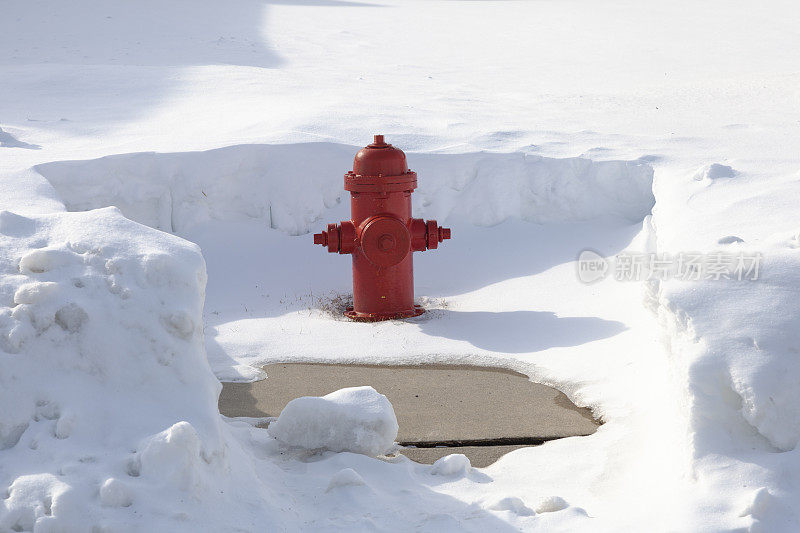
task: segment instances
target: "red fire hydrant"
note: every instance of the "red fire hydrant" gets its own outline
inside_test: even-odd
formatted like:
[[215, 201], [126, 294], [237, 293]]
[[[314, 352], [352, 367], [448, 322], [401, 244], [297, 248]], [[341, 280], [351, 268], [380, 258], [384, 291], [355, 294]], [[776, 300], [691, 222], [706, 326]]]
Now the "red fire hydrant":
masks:
[[435, 220], [415, 219], [411, 217], [411, 194], [417, 185], [416, 173], [408, 169], [404, 152], [384, 142], [384, 135], [375, 135], [373, 143], [362, 149], [355, 156], [353, 170], [344, 175], [344, 189], [351, 192], [351, 220], [327, 225], [327, 231], [314, 235], [314, 243], [327, 246], [329, 253], [352, 254], [353, 286], [353, 307], [346, 310], [345, 315], [354, 320], [376, 321], [417, 316], [425, 311], [414, 304], [413, 273], [413, 252], [437, 248], [439, 243], [451, 236], [450, 229], [439, 227]]

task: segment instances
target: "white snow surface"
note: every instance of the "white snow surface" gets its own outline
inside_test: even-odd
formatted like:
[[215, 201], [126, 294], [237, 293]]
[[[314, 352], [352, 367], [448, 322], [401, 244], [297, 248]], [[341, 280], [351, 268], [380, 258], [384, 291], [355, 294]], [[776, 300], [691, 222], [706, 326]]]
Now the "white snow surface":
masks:
[[[570, 0], [563, 2], [364, 0], [138, 2], [81, 0], [67, 3], [9, 0], [0, 15], [0, 500], [0, 531], [398, 531], [797, 531], [800, 526], [799, 296], [800, 228], [796, 216], [800, 193], [800, 12], [794, 2], [654, 2]], [[511, 368], [559, 388], [605, 421], [596, 434], [514, 451], [487, 469], [475, 469], [455, 454], [434, 465], [287, 446], [266, 430], [218, 415], [218, 380], [258, 380], [260, 363], [282, 361], [483, 364]], [[341, 179], [355, 152], [379, 132], [405, 151], [421, 185], [413, 196], [415, 215], [436, 218], [454, 233], [438, 250], [415, 254], [416, 294], [430, 311], [415, 320], [369, 324], [345, 322], [337, 313], [350, 288], [349, 259], [313, 246], [307, 233], [349, 216]], [[579, 283], [574, 262], [584, 248], [608, 257], [622, 251], [758, 253], [764, 257], [759, 281], [723, 280]], [[306, 419], [303, 427], [323, 428], [323, 420]], [[336, 411], [355, 424], [354, 410]]]
[[[0, 530], [29, 531], [132, 530], [149, 528], [151, 518], [132, 515], [120, 521], [118, 509], [141, 508], [182, 530], [180, 516], [203, 516], [211, 525], [235, 524], [239, 519], [225, 516], [219, 501], [199, 503], [223, 489], [235, 493], [240, 511], [259, 500], [249, 490], [257, 481], [215, 408], [220, 385], [205, 362], [202, 329], [202, 307], [206, 277], [205, 264], [197, 245], [129, 221], [115, 207], [83, 213], [59, 213], [27, 217], [0, 211], [0, 246], [2, 273], [0, 288], [0, 443], [5, 497], [0, 503]], [[182, 504], [164, 496], [177, 492], [187, 494]]]
[[[295, 145], [244, 145], [194, 153], [162, 154], [145, 153], [106, 157], [95, 160], [58, 162], [35, 167], [51, 183], [69, 210], [84, 210], [113, 205], [119, 207], [126, 216], [157, 229], [185, 235], [203, 222], [254, 221], [292, 235], [304, 235], [319, 225], [320, 219], [339, 203], [349, 203], [349, 195], [342, 187], [342, 169], [348, 168], [358, 147], [323, 143], [306, 143]], [[503, 154], [471, 153], [463, 154], [416, 154], [413, 159], [414, 169], [426, 178], [412, 197], [416, 215], [437, 218], [462, 217], [474, 225], [491, 226], [512, 218], [539, 223], [591, 220], [600, 216], [616, 216], [632, 222], [641, 220], [653, 208], [652, 168], [644, 161], [594, 161], [583, 158], [555, 159], [521, 153]]]
[[397, 436], [398, 424], [391, 404], [385, 396], [378, 393], [370, 386], [344, 388], [321, 397], [301, 397], [290, 401], [281, 412], [279, 417], [268, 426], [268, 433], [287, 446], [313, 450], [322, 449], [337, 452], [347, 451], [373, 456], [381, 455], [390, 451]]

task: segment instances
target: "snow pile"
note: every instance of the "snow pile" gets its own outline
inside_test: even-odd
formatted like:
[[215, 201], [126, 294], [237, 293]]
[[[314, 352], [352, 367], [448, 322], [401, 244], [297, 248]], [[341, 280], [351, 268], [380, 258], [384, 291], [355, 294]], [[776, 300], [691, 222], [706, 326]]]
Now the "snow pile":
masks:
[[558, 496], [553, 496], [542, 499], [536, 507], [535, 512], [538, 513], [545, 513], [561, 511], [569, 507], [569, 504], [562, 498]]
[[653, 169], [643, 161], [595, 161], [583, 158], [551, 158], [520, 153], [495, 154], [491, 153], [471, 153], [455, 155], [413, 154], [408, 157], [420, 174], [420, 189], [414, 194], [421, 209], [427, 217], [443, 219], [453, 216], [463, 217], [478, 226], [491, 226], [509, 219], [517, 219], [539, 223], [550, 223], [584, 221], [602, 217], [617, 217], [632, 222], [640, 221], [649, 213], [655, 202], [652, 192]]
[[507, 511], [518, 515], [525, 516], [535, 515], [535, 511], [528, 507], [523, 500], [517, 497], [503, 497], [492, 501], [491, 501], [487, 507], [492, 510], [499, 511]]
[[[725, 500], [726, 512], [733, 520], [767, 531], [798, 530], [800, 520], [796, 507], [800, 492], [790, 480], [800, 474], [800, 465], [796, 457], [800, 434], [800, 286], [800, 253], [794, 219], [774, 209], [785, 198], [796, 198], [796, 178], [776, 180], [769, 186], [714, 163], [703, 167], [706, 177], [697, 181], [697, 173], [674, 177], [686, 185], [681, 189], [662, 189], [654, 215], [658, 253], [674, 254], [693, 249], [703, 255], [706, 264], [728, 267], [717, 276], [705, 275], [694, 281], [674, 279], [649, 282], [648, 299], [665, 329], [676, 386], [675, 397], [680, 397], [685, 426], [688, 474], [700, 480], [709, 507], [719, 506], [719, 493], [728, 490], [732, 479], [744, 480], [741, 498]], [[725, 215], [744, 211], [747, 217]], [[737, 266], [746, 274], [739, 277]]]
[[444, 476], [467, 475], [471, 470], [471, 464], [469, 459], [463, 454], [449, 454], [435, 461], [431, 468], [431, 474]]
[[[329, 143], [310, 143], [293, 145], [242, 145], [201, 152], [162, 154], [146, 153], [117, 155], [88, 161], [66, 161], [38, 165], [35, 169], [51, 182], [70, 211], [80, 211], [114, 205], [128, 217], [158, 229], [185, 236], [193, 227], [208, 220], [254, 221], [296, 236], [311, 231], [322, 217], [346, 216], [347, 195], [342, 186], [342, 174], [352, 166], [352, 157], [359, 148]], [[653, 169], [644, 161], [594, 161], [582, 158], [557, 159], [519, 153], [500, 154], [474, 153], [466, 154], [408, 154], [409, 165], [419, 173], [419, 188], [412, 198], [416, 216], [444, 219], [458, 215], [479, 226], [491, 226], [512, 218], [542, 223], [579, 221], [611, 216], [637, 222], [649, 213], [655, 201], [651, 190]], [[336, 214], [326, 211], [337, 207]]]
[[337, 452], [346, 451], [373, 456], [384, 454], [391, 449], [398, 433], [398, 424], [391, 404], [386, 397], [368, 386], [341, 389], [322, 397], [303, 397], [294, 399], [287, 404], [276, 421], [269, 425], [269, 433], [287, 446], [304, 448], [309, 450], [324, 449]]
[[703, 480], [709, 505], [714, 505], [721, 488], [729, 484], [729, 474], [714, 464], [722, 459], [737, 479], [746, 480], [745, 486], [755, 491], [748, 501], [726, 500], [730, 516], [748, 517], [766, 531], [792, 531], [800, 528], [800, 517], [795, 509], [800, 493], [791, 480], [800, 475], [800, 465], [795, 457], [800, 439], [800, 375], [800, 315], [796, 309], [800, 297], [800, 255], [787, 241], [786, 246], [764, 246], [757, 251], [764, 254], [758, 281], [719, 280], [689, 283], [673, 281], [651, 285], [651, 297], [666, 333], [680, 387], [676, 392], [686, 413], [687, 442], [693, 475]]
[[701, 167], [694, 175], [694, 179], [697, 181], [711, 181], [723, 178], [732, 178], [736, 176], [737, 172], [730, 166], [719, 163], [712, 163]]
[[141, 153], [117, 155], [89, 161], [67, 161], [40, 165], [35, 168], [52, 183], [70, 211], [80, 211], [113, 205], [119, 208], [127, 217], [154, 228], [182, 235], [193, 226], [208, 220], [256, 221], [292, 234], [305, 234], [323, 212], [339, 202], [342, 191], [342, 170], [352, 165], [353, 150], [341, 145], [316, 143], [304, 145], [266, 146], [262, 145], [243, 145], [201, 152], [166, 154]]
[[83, 213], [65, 213], [27, 217], [0, 211], [0, 419], [0, 494], [0, 531], [74, 531], [131, 528], [171, 530], [191, 529], [189, 518], [210, 519], [214, 524], [230, 523], [231, 518], [219, 512], [233, 501], [252, 502], [256, 496], [253, 473], [228, 437], [216, 407], [219, 385], [205, 360], [201, 316], [206, 276], [204, 261], [195, 245], [130, 221], [113, 208]]
[[335, 474], [331, 479], [326, 491], [327, 492], [343, 487], [348, 487], [365, 486], [366, 484], [364, 480], [356, 471], [351, 468], [345, 468]]
[[[694, 431], [700, 432], [722, 423], [726, 441], [735, 446], [766, 445], [785, 451], [794, 449], [800, 441], [800, 389], [797, 385], [800, 374], [800, 317], [795, 313], [785, 313], [800, 301], [800, 252], [787, 245], [748, 250], [753, 254], [764, 253], [758, 281], [721, 280], [692, 283], [670, 282], [660, 286], [657, 295], [661, 311], [676, 342], [675, 348], [686, 358], [686, 377], [692, 396], [691, 423]], [[703, 452], [712, 444], [698, 438], [695, 442]], [[737, 250], [748, 251], [743, 244]]]

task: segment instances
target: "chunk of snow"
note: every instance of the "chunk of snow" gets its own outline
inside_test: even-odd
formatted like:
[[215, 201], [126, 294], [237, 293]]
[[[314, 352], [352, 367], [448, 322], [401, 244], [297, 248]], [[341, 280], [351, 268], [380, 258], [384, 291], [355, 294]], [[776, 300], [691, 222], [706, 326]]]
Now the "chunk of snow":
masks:
[[[71, 489], [69, 485], [51, 473], [37, 473], [17, 477], [8, 489], [7, 496], [4, 502], [0, 503], [0, 531], [33, 531], [43, 526], [42, 520], [53, 516], [54, 512], [58, 512], [64, 498]], [[79, 513], [78, 509], [73, 509], [72, 514]]]
[[142, 448], [140, 459], [140, 475], [145, 478], [149, 476], [164, 480], [182, 490], [190, 490], [195, 484], [196, 471], [201, 467], [201, 445], [200, 438], [193, 426], [187, 422], [181, 421], [164, 431], [148, 439]]
[[278, 419], [269, 426], [268, 432], [285, 445], [307, 449], [324, 449], [337, 452], [346, 451], [373, 456], [381, 455], [391, 448], [397, 436], [398, 424], [391, 404], [386, 397], [368, 386], [341, 389], [322, 397], [305, 397], [297, 398], [289, 402], [279, 415]]
[[58, 267], [66, 264], [75, 259], [75, 255], [68, 250], [62, 249], [48, 249], [35, 249], [26, 254], [20, 259], [19, 268], [22, 273], [34, 273], [38, 274], [50, 271]]
[[125, 483], [115, 478], [109, 478], [101, 485], [99, 493], [101, 502], [104, 506], [115, 507], [129, 507], [132, 503], [132, 499], [129, 489]]
[[432, 466], [430, 473], [434, 475], [448, 476], [465, 475], [471, 471], [471, 464], [469, 459], [463, 454], [450, 454], [435, 461]]
[[14, 294], [14, 304], [34, 304], [38, 301], [47, 297], [58, 289], [58, 284], [53, 282], [32, 282], [20, 286]]
[[559, 496], [551, 496], [543, 499], [539, 502], [535, 508], [535, 513], [545, 513], [561, 511], [569, 507], [568, 502]]
[[734, 178], [738, 173], [732, 167], [718, 163], [711, 163], [713, 164], [706, 165], [700, 168], [694, 175], [694, 179], [698, 181], [707, 180], [714, 180], [722, 178]]
[[535, 514], [535, 511], [526, 505], [523, 500], [517, 497], [504, 497], [493, 501], [487, 507], [488, 509], [496, 511], [508, 511], [521, 516], [531, 516]]
[[327, 492], [340, 487], [353, 486], [365, 486], [366, 484], [362, 477], [357, 472], [351, 468], [345, 468], [336, 473], [331, 479], [326, 491]]

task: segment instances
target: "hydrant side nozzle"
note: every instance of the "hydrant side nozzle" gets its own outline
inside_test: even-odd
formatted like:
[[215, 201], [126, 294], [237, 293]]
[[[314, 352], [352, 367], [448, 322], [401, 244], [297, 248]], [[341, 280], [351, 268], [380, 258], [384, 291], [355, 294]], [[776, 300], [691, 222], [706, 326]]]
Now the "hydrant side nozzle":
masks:
[[323, 231], [320, 233], [314, 234], [314, 245], [322, 245], [327, 247], [329, 253], [335, 253], [339, 251], [339, 227], [335, 224], [327, 224], [327, 231]]
[[436, 220], [427, 220], [426, 223], [427, 234], [426, 237], [427, 245], [427, 249], [437, 249], [439, 244], [442, 240], [440, 232], [440, 229]]
[[415, 219], [413, 218], [409, 220], [408, 225], [411, 236], [411, 243], [412, 251], [425, 251], [427, 248], [427, 227], [424, 219]]
[[353, 252], [356, 246], [356, 231], [352, 221], [344, 221], [339, 224], [327, 224], [327, 230], [314, 235], [314, 244], [322, 245], [327, 247], [329, 253], [349, 254]]
[[352, 254], [357, 245], [357, 234], [355, 226], [352, 221], [342, 221], [339, 226], [339, 232], [340, 236], [339, 241], [339, 248], [338, 252], [341, 254]]
[[410, 219], [408, 223], [408, 227], [411, 234], [411, 246], [413, 251], [424, 251], [438, 248], [439, 243], [451, 238], [451, 232], [450, 228], [440, 227], [436, 220]]

